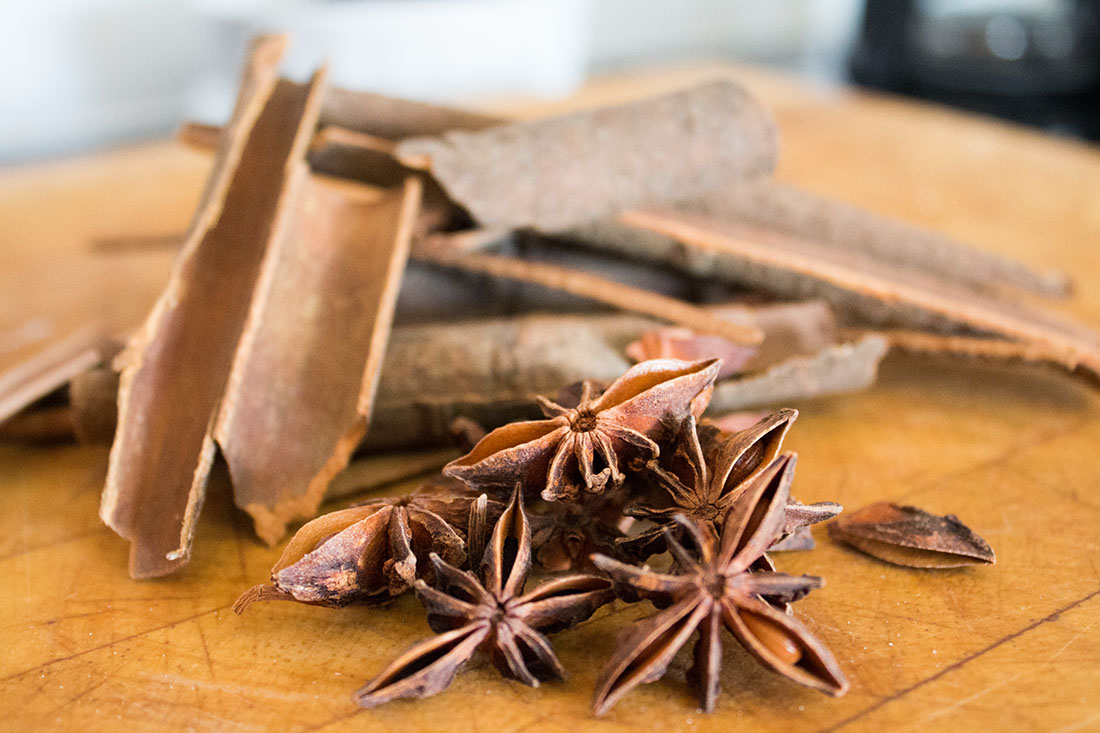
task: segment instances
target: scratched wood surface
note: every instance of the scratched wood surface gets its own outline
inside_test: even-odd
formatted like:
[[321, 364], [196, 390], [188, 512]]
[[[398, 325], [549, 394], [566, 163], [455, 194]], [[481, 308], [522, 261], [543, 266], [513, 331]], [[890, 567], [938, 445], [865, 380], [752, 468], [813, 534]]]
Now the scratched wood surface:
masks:
[[[993, 544], [999, 560], [995, 567], [933, 572], [898, 569], [842, 548], [818, 532], [818, 550], [778, 557], [781, 570], [824, 575], [828, 585], [797, 605], [797, 611], [833, 650], [853, 682], [848, 696], [833, 700], [761, 671], [732, 643], [727, 643], [718, 713], [702, 716], [685, 686], [686, 651], [663, 680], [635, 691], [599, 722], [589, 715], [590, 691], [616, 631], [649, 607], [617, 605], [554, 641], [571, 678], [536, 690], [503, 680], [484, 663], [474, 663], [439, 697], [359, 711], [349, 695], [427, 630], [415, 600], [407, 597], [389, 609], [335, 611], [288, 604], [258, 605], [238, 619], [229, 609], [240, 590], [263, 579], [279, 551], [258, 544], [217, 480], [201, 521], [193, 563], [178, 577], [138, 584], [126, 576], [126, 544], [102, 526], [95, 515], [107, 460], [104, 448], [0, 446], [0, 697], [7, 706], [0, 729], [360, 729], [713, 730], [930, 729], [1100, 730], [1100, 398], [1059, 376], [991, 368], [960, 368], [894, 356], [886, 363], [880, 385], [859, 396], [805, 403], [788, 442], [801, 455], [794, 493], [803, 501], [834, 499], [853, 508], [881, 499], [913, 503], [936, 513], [955, 513]], [[532, 114], [592, 103], [621, 100], [728, 73], [743, 79], [774, 108], [783, 134], [780, 178], [1040, 264], [1074, 272], [1080, 288], [1065, 309], [1100, 325], [1100, 150], [911, 103], [809, 87], [754, 71], [697, 67], [593, 83], [573, 101], [520, 110]], [[82, 251], [93, 237], [169, 234], [184, 228], [209, 161], [168, 143], [0, 173], [0, 276], [8, 277], [33, 253]]]

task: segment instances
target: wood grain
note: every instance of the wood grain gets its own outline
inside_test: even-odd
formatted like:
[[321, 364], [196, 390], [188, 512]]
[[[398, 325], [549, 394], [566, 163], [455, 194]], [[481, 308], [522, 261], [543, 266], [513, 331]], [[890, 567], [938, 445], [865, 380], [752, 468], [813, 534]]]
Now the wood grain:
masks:
[[[10, 706], [0, 728], [299, 730], [472, 729], [572, 731], [584, 726], [606, 730], [1100, 730], [1100, 458], [1100, 398], [1083, 387], [1052, 375], [976, 365], [957, 367], [901, 355], [887, 360], [878, 386], [858, 396], [805, 403], [786, 444], [801, 455], [793, 493], [804, 502], [833, 499], [851, 508], [882, 499], [957, 515], [995, 547], [997, 566], [933, 572], [895, 568], [835, 544], [818, 530], [818, 550], [777, 557], [781, 571], [824, 575], [828, 583], [795, 610], [833, 650], [853, 682], [850, 694], [836, 701], [759, 670], [734, 644], [727, 644], [717, 713], [701, 715], [683, 678], [691, 653], [683, 653], [663, 680], [636, 690], [598, 724], [588, 714], [592, 684], [621, 624], [650, 610], [618, 604], [554, 642], [570, 680], [533, 690], [501, 679], [489, 665], [476, 662], [440, 697], [359, 711], [351, 693], [428, 630], [414, 598], [404, 598], [391, 609], [332, 610], [283, 604], [258, 606], [239, 619], [228, 608], [240, 590], [264, 579], [280, 550], [259, 545], [215, 476], [192, 564], [178, 577], [139, 584], [126, 576], [126, 544], [100, 524], [96, 514], [107, 451], [73, 447], [32, 449], [0, 446], [0, 641], [0, 690]], [[1074, 272], [1080, 287], [1065, 309], [1088, 322], [1100, 324], [1100, 150], [905, 102], [842, 91], [822, 91], [752, 71], [698, 68], [596, 83], [568, 105], [616, 101], [723, 74], [743, 78], [775, 110], [784, 141], [779, 172], [784, 179], [1042, 266]], [[0, 248], [1, 278], [17, 271], [24, 247], [46, 242], [52, 251], [75, 252], [85, 236], [178, 231], [185, 225], [205, 173], [199, 156], [169, 144], [0, 174], [0, 217], [9, 224]], [[59, 201], [70, 204], [63, 223], [57, 215]], [[65, 230], [67, 246], [47, 236]]]

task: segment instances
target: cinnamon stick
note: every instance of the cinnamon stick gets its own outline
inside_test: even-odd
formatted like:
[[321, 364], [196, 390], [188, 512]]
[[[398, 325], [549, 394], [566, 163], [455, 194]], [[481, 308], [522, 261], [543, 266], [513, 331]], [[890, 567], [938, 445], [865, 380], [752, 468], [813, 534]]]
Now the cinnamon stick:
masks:
[[145, 324], [120, 357], [119, 425], [112, 448], [100, 515], [103, 520], [130, 543], [130, 573], [138, 578], [172, 573], [188, 560], [192, 536], [216, 448], [212, 430], [264, 256], [289, 203], [285, 188], [289, 173], [304, 154], [317, 118], [324, 73], [305, 86], [277, 80], [277, 66], [286, 44], [285, 38], [263, 37], [253, 43], [240, 95], [211, 177], [169, 283]]
[[1070, 279], [1063, 273], [1052, 270], [1036, 271], [1016, 261], [967, 246], [948, 237], [838, 201], [819, 196], [791, 185], [770, 179], [736, 183], [724, 189], [677, 205], [678, 210], [719, 220], [756, 226], [864, 254], [873, 259], [907, 269], [924, 272], [938, 279], [994, 294], [1013, 289], [1028, 291], [1048, 297], [1065, 297], [1070, 291]]
[[[812, 294], [826, 300], [856, 323], [945, 332], [987, 334], [1014, 341], [1042, 345], [1052, 360], [1068, 371], [1100, 375], [1100, 337], [1094, 331], [1038, 308], [1004, 301], [955, 286], [924, 273], [899, 268], [859, 253], [796, 237], [742, 227], [672, 211], [632, 211], [621, 216], [624, 224], [661, 235], [635, 251], [648, 248], [648, 256], [683, 262], [686, 270], [694, 268], [693, 260], [715, 275], [787, 296]], [[678, 253], [686, 246], [690, 255], [674, 257], [669, 245]]]
[[[590, 314], [582, 315], [534, 315], [403, 326], [392, 331], [373, 408], [372, 426], [361, 447], [372, 452], [453, 444], [452, 421], [465, 416], [490, 427], [536, 414], [533, 396], [555, 394], [561, 385], [587, 380], [610, 382], [630, 367], [625, 348], [641, 334], [658, 326], [658, 320], [630, 314]], [[791, 340], [786, 322], [808, 313], [821, 315], [822, 303], [800, 304], [773, 304], [757, 306], [719, 306], [713, 312], [755, 316], [753, 322], [763, 327], [766, 335], [759, 354], [771, 354], [769, 363], [754, 359], [753, 373], [738, 378], [757, 381], [767, 368], [806, 354], [833, 353], [838, 349], [826, 335]], [[835, 383], [848, 390], [858, 385], [855, 375], [866, 380], [866, 371], [851, 370], [854, 375], [847, 383], [815, 376], [815, 395]], [[822, 368], [804, 364], [792, 373], [828, 374], [835, 361], [824, 359]], [[781, 387], [774, 379], [756, 390], [757, 395]], [[869, 355], [838, 352], [857, 362]], [[112, 390], [98, 401], [109, 402], [115, 397]], [[767, 404], [776, 400], [752, 397]], [[774, 338], [781, 347], [768, 345]]]
[[410, 176], [402, 188], [382, 196], [363, 187], [309, 176], [303, 165], [293, 186], [301, 189], [278, 238], [271, 242], [213, 433], [229, 465], [236, 503], [253, 517], [257, 534], [270, 544], [280, 540], [289, 521], [314, 516], [331, 478], [344, 468], [367, 428], [420, 197], [420, 181]]
[[[892, 348], [909, 353], [931, 356], [941, 356], [992, 363], [1034, 365], [1053, 369], [1066, 368], [1059, 355], [1043, 343], [1026, 343], [990, 338], [956, 335], [945, 335], [895, 329], [897, 330], [863, 331], [877, 333], [886, 339]], [[1073, 374], [1100, 386], [1097, 373], [1079, 364]], [[853, 334], [860, 331], [853, 329]]]
[[500, 118], [471, 110], [407, 100], [374, 93], [331, 87], [326, 93], [320, 115], [320, 124], [337, 126], [393, 141], [415, 136], [438, 135], [454, 130], [475, 131], [495, 127], [504, 121]]
[[14, 415], [35, 401], [61, 387], [72, 377], [90, 368], [100, 361], [99, 345], [103, 337], [102, 328], [97, 324], [88, 324], [58, 339], [50, 339], [48, 332], [25, 343], [19, 343], [18, 333], [0, 334], [8, 336], [13, 345], [6, 353], [0, 352], [0, 423]]
[[738, 179], [754, 178], [772, 171], [776, 156], [776, 129], [768, 112], [738, 85], [725, 81], [618, 107], [599, 109], [545, 120], [507, 124], [472, 132], [453, 130], [437, 136], [403, 140], [396, 148], [397, 157], [408, 166], [425, 168], [480, 226], [492, 229], [534, 228], [545, 231], [560, 230], [647, 202], [672, 201], [701, 195]]
[[[590, 274], [586, 272], [544, 262], [492, 254], [470, 254], [459, 257], [431, 257], [430, 261], [446, 266], [471, 272], [518, 280], [586, 298], [629, 311], [654, 317], [686, 326], [700, 332], [717, 335], [734, 343], [745, 344], [760, 343], [764, 334], [754, 326], [737, 324], [717, 317], [698, 307], [686, 302]], [[426, 259], [431, 256], [424, 254], [420, 259]]]

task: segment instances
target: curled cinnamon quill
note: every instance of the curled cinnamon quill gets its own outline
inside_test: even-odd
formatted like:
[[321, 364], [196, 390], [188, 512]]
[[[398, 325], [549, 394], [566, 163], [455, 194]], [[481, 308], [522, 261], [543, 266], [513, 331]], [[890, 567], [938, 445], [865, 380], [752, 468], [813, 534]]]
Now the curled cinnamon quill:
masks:
[[252, 516], [258, 535], [270, 544], [279, 541], [289, 520], [314, 516], [329, 482], [345, 465], [366, 433], [420, 196], [420, 183], [411, 176], [401, 188], [382, 194], [363, 187], [306, 176], [302, 170], [295, 205], [268, 251], [213, 432], [228, 464], [237, 504]]
[[879, 559], [902, 566], [922, 568], [951, 568], [972, 565], [994, 564], [995, 560], [994, 552], [988, 544], [953, 515], [935, 516], [915, 507], [880, 502], [845, 515], [826, 526], [830, 537], [848, 544]]
[[322, 72], [308, 86], [278, 81], [277, 67], [287, 39], [267, 36], [254, 43], [229, 134], [225, 136], [214, 171], [168, 285], [145, 324], [116, 361], [121, 367], [119, 425], [112, 449], [100, 513], [101, 519], [131, 543], [130, 573], [137, 578], [169, 574], [188, 560], [195, 523], [202, 506], [206, 481], [216, 450], [212, 429], [274, 225], [289, 203], [284, 192], [287, 176], [304, 153], [316, 119], [324, 77]]

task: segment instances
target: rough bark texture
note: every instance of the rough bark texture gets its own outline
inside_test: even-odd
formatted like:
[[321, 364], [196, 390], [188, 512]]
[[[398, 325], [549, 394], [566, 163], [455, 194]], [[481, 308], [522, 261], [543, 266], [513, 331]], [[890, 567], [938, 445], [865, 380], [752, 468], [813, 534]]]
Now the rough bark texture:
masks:
[[551, 119], [503, 125], [476, 132], [452, 131], [436, 137], [406, 139], [397, 146], [397, 156], [412, 167], [425, 167], [457, 203], [465, 207], [482, 227], [508, 229], [529, 227], [552, 232], [648, 202], [672, 201], [697, 196], [728, 184], [731, 179], [753, 178], [770, 172], [774, 166], [777, 147], [775, 126], [768, 112], [734, 82], [717, 82], [700, 87], [618, 107], [599, 109]]
[[735, 343], [756, 344], [762, 340], [763, 334], [756, 326], [738, 324], [712, 315], [702, 308], [681, 300], [598, 276], [585, 271], [548, 263], [508, 256], [484, 254], [471, 254], [453, 258], [438, 258], [430, 261], [445, 266], [495, 277], [512, 279], [571, 294], [633, 312], [673, 322], [701, 332], [716, 335]]
[[501, 124], [501, 118], [469, 110], [401, 99], [379, 94], [332, 87], [327, 90], [320, 115], [320, 124], [340, 126], [389, 140], [398, 140], [409, 137], [441, 134], [454, 130], [474, 131], [486, 129]]
[[1036, 271], [1016, 261], [964, 245], [946, 236], [901, 222], [770, 179], [762, 179], [738, 184], [677, 206], [682, 210], [729, 222], [743, 222], [862, 253], [877, 260], [908, 269], [919, 270], [945, 281], [995, 293], [1016, 288], [1052, 297], [1066, 296], [1070, 289], [1069, 277], [1057, 271]]
[[788, 297], [819, 297], [828, 301], [852, 322], [946, 332], [965, 332], [999, 336], [1009, 340], [1042, 345], [1063, 368], [1100, 374], [1100, 336], [1081, 325], [1058, 317], [1051, 312], [1019, 303], [1009, 302], [963, 288], [923, 272], [898, 267], [861, 252], [854, 252], [824, 243], [762, 230], [733, 226], [715, 220], [669, 211], [635, 211], [623, 215], [624, 224], [660, 235], [639, 242], [633, 251], [639, 257], [673, 262], [687, 270], [734, 281]]
[[[902, 330], [887, 330], [870, 333], [878, 333], [888, 341], [892, 349], [927, 356], [937, 356], [991, 363], [1032, 365], [1061, 370], [1066, 366], [1057, 351], [1044, 344], [1026, 343], [989, 338], [935, 334]], [[1079, 364], [1071, 372], [1096, 386], [1100, 386], [1100, 374], [1094, 369], [1085, 364]]]

